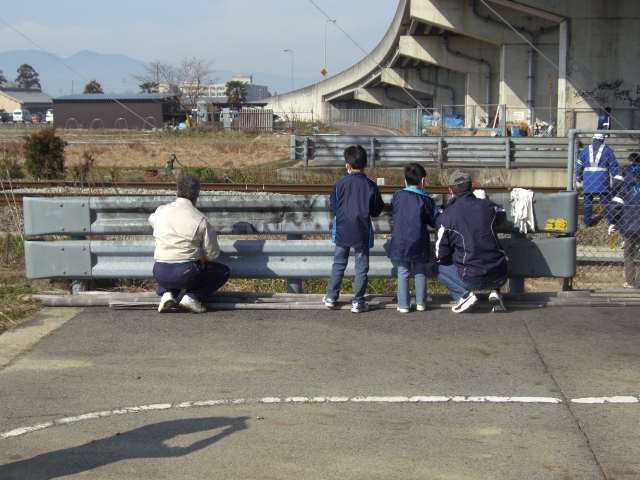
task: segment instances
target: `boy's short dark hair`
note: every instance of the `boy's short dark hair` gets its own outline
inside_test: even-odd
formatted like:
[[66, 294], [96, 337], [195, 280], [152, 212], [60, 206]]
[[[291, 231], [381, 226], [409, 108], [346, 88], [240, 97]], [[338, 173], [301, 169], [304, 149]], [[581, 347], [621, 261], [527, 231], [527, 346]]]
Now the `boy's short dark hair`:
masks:
[[417, 163], [410, 163], [404, 167], [405, 182], [409, 185], [419, 185], [421, 181], [426, 175], [426, 171], [423, 166]]
[[635, 164], [639, 164], [640, 162], [640, 153], [634, 152], [628, 156], [628, 161], [629, 161]]
[[347, 147], [344, 151], [345, 162], [351, 166], [354, 170], [360, 170], [366, 167], [367, 163], [367, 154], [365, 149], [360, 145]]
[[177, 183], [177, 198], [184, 198], [188, 199], [192, 201], [196, 199], [199, 195], [201, 186], [200, 181], [196, 177], [192, 176], [184, 176], [179, 179]]

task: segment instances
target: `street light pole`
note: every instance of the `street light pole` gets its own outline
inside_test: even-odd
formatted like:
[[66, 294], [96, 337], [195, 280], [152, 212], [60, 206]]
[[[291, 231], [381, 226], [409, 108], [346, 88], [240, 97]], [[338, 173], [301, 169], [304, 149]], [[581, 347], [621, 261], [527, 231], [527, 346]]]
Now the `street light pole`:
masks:
[[291, 54], [291, 91], [295, 90], [294, 89], [294, 83], [293, 64], [293, 50], [287, 49], [283, 50], [286, 52], [290, 52]]
[[[326, 20], [325, 23], [325, 29], [324, 48], [324, 71], [326, 72], [327, 62], [326, 61], [326, 53], [327, 33], [327, 24], [328, 22], [332, 22], [334, 23], [338, 20]], [[326, 73], [325, 72], [325, 77], [326, 75]]]

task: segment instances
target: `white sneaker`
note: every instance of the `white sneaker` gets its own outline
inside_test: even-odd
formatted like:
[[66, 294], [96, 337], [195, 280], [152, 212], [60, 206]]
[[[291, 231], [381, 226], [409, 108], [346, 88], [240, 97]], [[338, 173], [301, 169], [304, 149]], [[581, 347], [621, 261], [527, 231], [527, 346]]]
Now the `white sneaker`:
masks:
[[205, 313], [207, 310], [199, 301], [185, 294], [179, 304], [182, 307], [189, 310], [194, 313]]
[[417, 304], [416, 306], [416, 310], [420, 312], [426, 311], [426, 304]]
[[451, 308], [454, 313], [459, 313], [463, 312], [467, 310], [473, 306], [479, 301], [473, 292], [468, 292], [464, 296], [459, 299], [457, 304]]
[[158, 309], [158, 313], [164, 313], [169, 311], [173, 308], [177, 307], [177, 303], [172, 293], [170, 292], [166, 292], [162, 295]]
[[489, 302], [493, 307], [492, 312], [507, 312], [501, 295], [497, 290], [491, 290], [489, 297]]
[[329, 307], [330, 308], [335, 308], [336, 304], [334, 300], [331, 299], [326, 296], [324, 296], [322, 300], [325, 306]]
[[366, 302], [359, 303], [355, 302], [352, 302], [352, 305], [351, 312], [355, 313], [359, 313], [369, 311], [369, 304]]
[[400, 313], [408, 313], [410, 312], [410, 308], [403, 308], [397, 307], [397, 311]]

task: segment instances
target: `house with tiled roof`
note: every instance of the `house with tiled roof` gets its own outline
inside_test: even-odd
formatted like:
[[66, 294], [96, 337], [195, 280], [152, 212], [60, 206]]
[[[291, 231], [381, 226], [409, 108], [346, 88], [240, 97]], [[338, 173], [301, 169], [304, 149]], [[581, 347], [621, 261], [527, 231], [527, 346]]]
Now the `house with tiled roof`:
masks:
[[19, 109], [29, 110], [31, 112], [44, 112], [53, 107], [53, 102], [50, 96], [38, 89], [32, 88], [21, 88], [16, 84], [12, 82], [4, 82], [0, 84], [0, 109], [9, 112]]

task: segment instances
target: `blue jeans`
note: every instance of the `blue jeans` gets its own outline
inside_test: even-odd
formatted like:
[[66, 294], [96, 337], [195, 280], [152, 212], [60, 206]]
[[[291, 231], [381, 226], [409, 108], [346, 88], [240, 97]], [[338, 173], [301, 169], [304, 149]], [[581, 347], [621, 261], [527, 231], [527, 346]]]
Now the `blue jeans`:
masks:
[[607, 220], [610, 225], [614, 223], [613, 220], [612, 210], [610, 204], [610, 193], [593, 193], [589, 194], [585, 193], [583, 201], [583, 223], [587, 226], [591, 225], [592, 219], [592, 203], [595, 196], [599, 196], [600, 200], [600, 203], [602, 206]]
[[[344, 276], [344, 272], [347, 267], [350, 249], [349, 247], [341, 247], [336, 245], [331, 274], [326, 291], [326, 297], [335, 301], [339, 298], [341, 284]], [[369, 248], [354, 248], [355, 256], [355, 275], [353, 303], [363, 303], [368, 281], [369, 261]]]
[[153, 269], [153, 275], [158, 285], [156, 292], [160, 297], [166, 292], [171, 292], [175, 298], [180, 294], [181, 289], [186, 289], [185, 294], [199, 301], [204, 301], [208, 295], [216, 291], [226, 283], [230, 275], [230, 269], [225, 264], [214, 262], [210, 262], [192, 261], [183, 263], [173, 263], [155, 262]]
[[486, 282], [478, 284], [466, 282], [462, 280], [455, 265], [441, 265], [435, 262], [432, 266], [432, 270], [437, 280], [446, 287], [453, 298], [456, 302], [469, 291], [478, 290], [498, 290], [507, 282], [508, 274], [503, 278], [496, 281]]
[[409, 308], [411, 303], [411, 297], [409, 287], [409, 281], [411, 274], [412, 266], [413, 268], [415, 283], [415, 290], [416, 304], [421, 305], [426, 305], [426, 263], [416, 262], [415, 263], [397, 260], [392, 260], [392, 263], [397, 267], [398, 287], [397, 302], [398, 300], [398, 308]]

